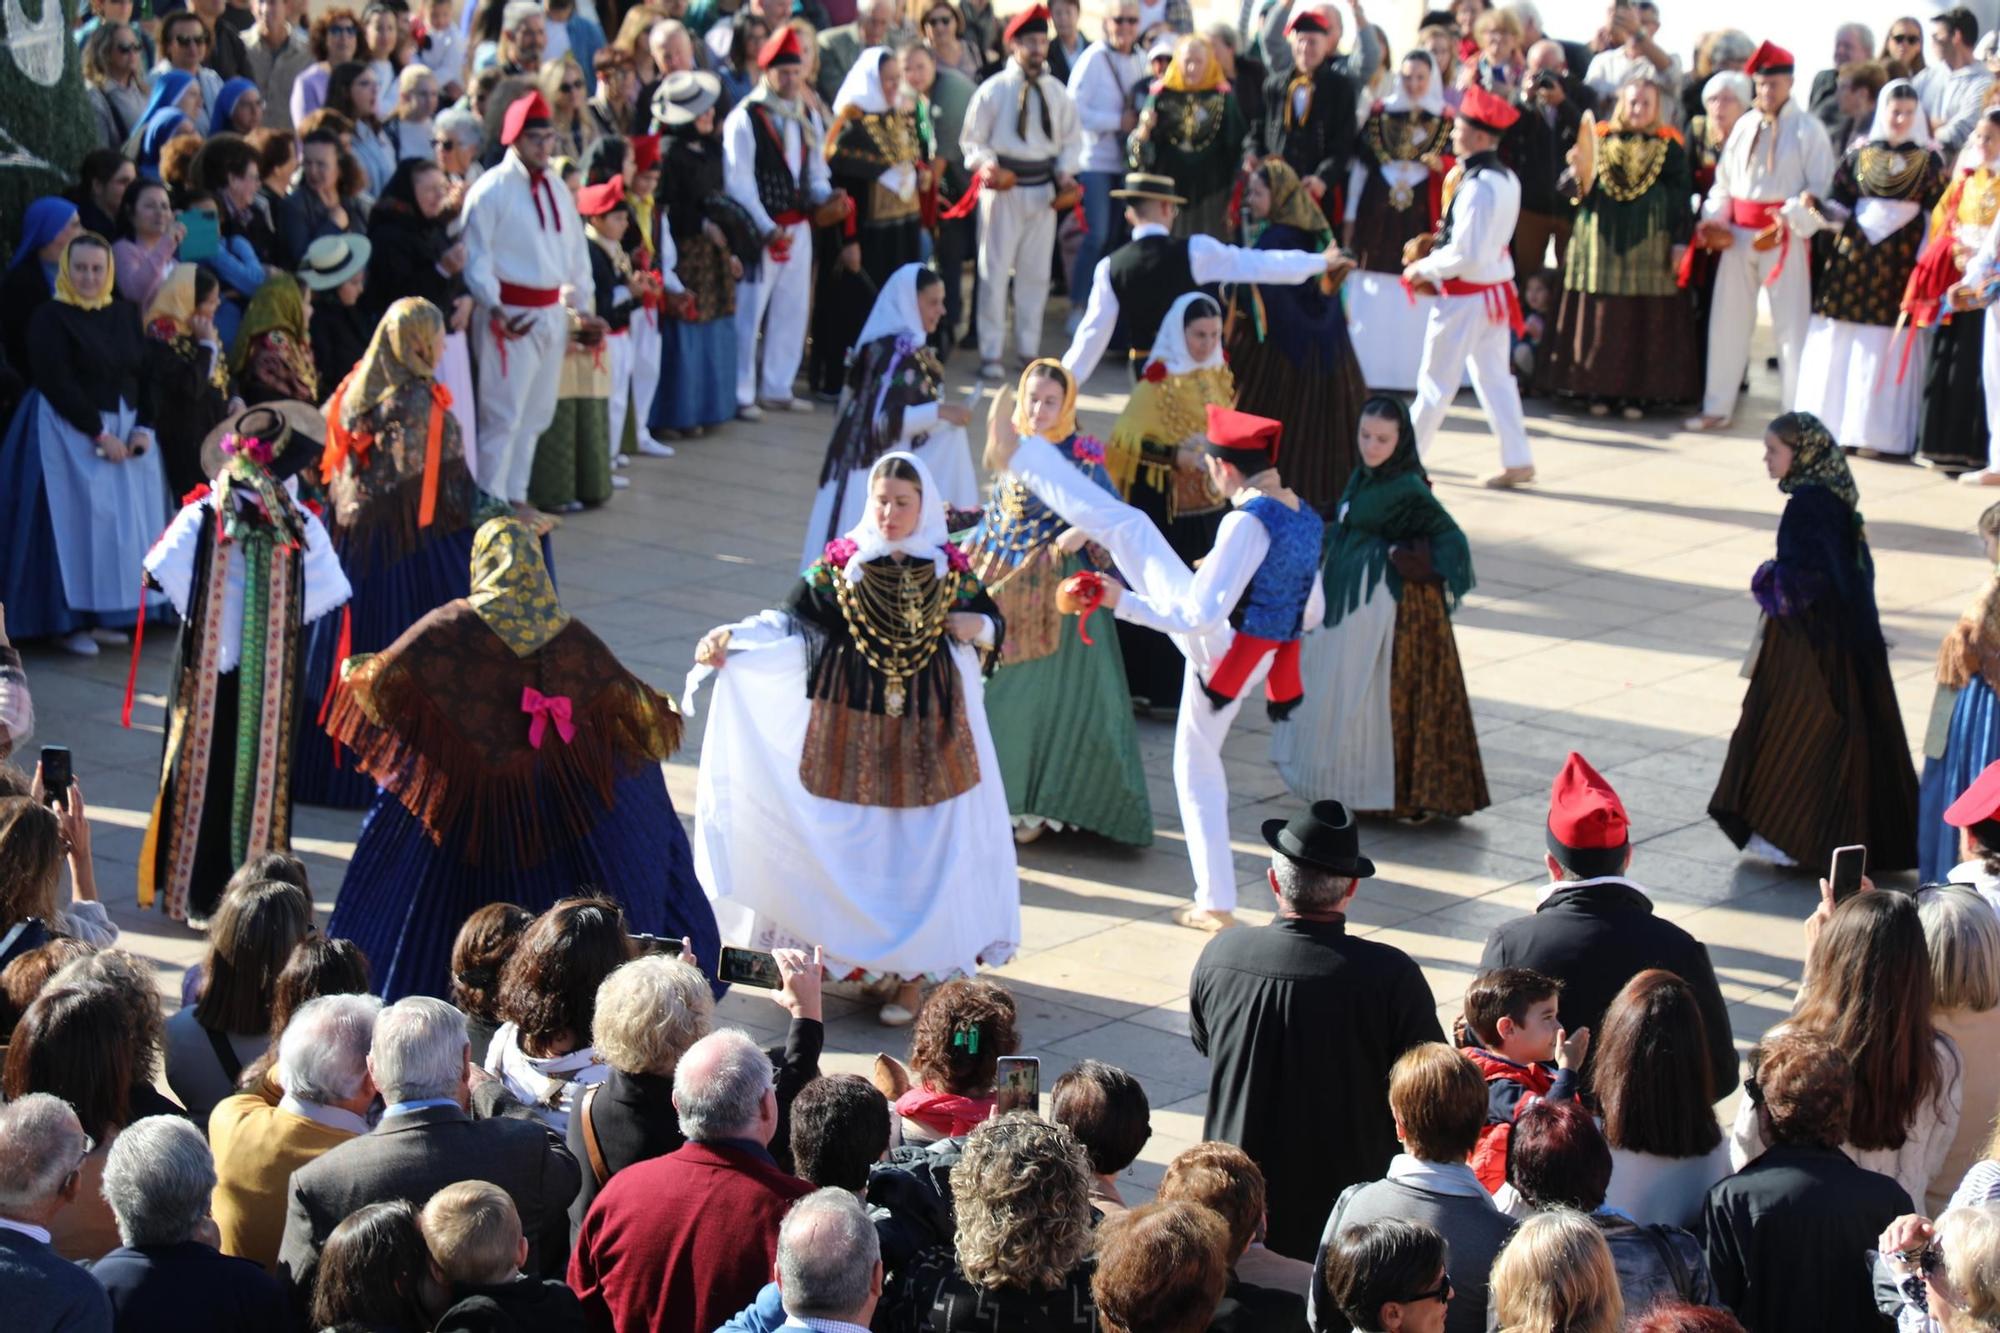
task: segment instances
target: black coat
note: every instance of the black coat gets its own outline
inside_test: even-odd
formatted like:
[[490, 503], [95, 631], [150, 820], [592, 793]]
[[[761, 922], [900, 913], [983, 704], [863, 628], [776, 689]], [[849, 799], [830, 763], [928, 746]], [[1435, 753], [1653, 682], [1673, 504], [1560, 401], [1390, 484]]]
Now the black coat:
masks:
[[99, 310], [87, 310], [52, 300], [40, 306], [28, 322], [30, 371], [33, 385], [64, 421], [91, 438], [103, 430], [101, 413], [115, 411], [123, 404], [135, 409], [140, 426], [152, 423], [150, 404], [142, 395], [142, 373], [147, 357], [136, 306], [116, 298]]
[[1353, 83], [1327, 60], [1316, 70], [1306, 119], [1288, 132], [1285, 127], [1285, 104], [1293, 74], [1289, 72], [1267, 75], [1263, 93], [1264, 111], [1260, 126], [1261, 144], [1251, 143], [1263, 153], [1281, 155], [1300, 177], [1318, 176], [1328, 189], [1324, 209], [1332, 216], [1335, 193], [1345, 188], [1348, 162], [1357, 136], [1356, 95]]
[[[392, 302], [405, 297], [421, 298], [434, 304], [448, 319], [455, 299], [466, 291], [462, 275], [446, 276], [438, 270], [439, 260], [453, 244], [444, 219], [426, 219], [409, 210], [381, 203], [369, 214], [368, 235], [371, 245], [367, 283], [360, 302], [377, 322]], [[324, 389], [330, 393], [333, 385], [325, 384]]]
[[452, 1292], [454, 1303], [439, 1320], [433, 1333], [585, 1333], [586, 1325], [580, 1300], [560, 1279], [540, 1279], [522, 1275], [507, 1283], [493, 1286], [456, 1285]]
[[1255, 1286], [1241, 1281], [1232, 1271], [1223, 1296], [1210, 1322], [1209, 1333], [1304, 1333], [1307, 1327], [1305, 1299], [1294, 1293]]
[[1318, 922], [1283, 917], [1268, 926], [1227, 931], [1206, 945], [1191, 980], [1190, 1030], [1193, 1043], [1211, 1062], [1204, 1138], [1237, 1144], [1259, 1165], [1268, 1183], [1268, 1248], [1305, 1261], [1314, 1257], [1325, 1220], [1341, 1191], [1353, 1183], [1381, 1178], [1398, 1149], [1386, 1094], [1389, 1068], [1412, 1045], [1443, 1040], [1432, 992], [1416, 962], [1397, 948], [1348, 935], [1345, 920]]
[[1567, 217], [1574, 213], [1574, 208], [1557, 188], [1557, 181], [1566, 168], [1566, 155], [1576, 142], [1584, 107], [1568, 96], [1554, 111], [1552, 122], [1531, 92], [1518, 99], [1519, 118], [1503, 137], [1499, 149], [1502, 160], [1516, 173], [1521, 185], [1520, 211]]
[[110, 1297], [117, 1333], [171, 1333], [198, 1328], [219, 1333], [259, 1333], [283, 1328], [288, 1319], [282, 1287], [255, 1261], [223, 1255], [210, 1245], [191, 1240], [178, 1244], [115, 1248], [89, 1267]]
[[311, 349], [322, 397], [330, 396], [365, 353], [378, 320], [368, 309], [365, 295], [350, 307], [329, 293], [321, 295], [313, 308], [309, 330]]
[[0, 276], [0, 343], [4, 345], [5, 361], [33, 387], [33, 377], [28, 326], [32, 317], [40, 307], [53, 299], [52, 291], [39, 260], [30, 255]]
[[1708, 1191], [1698, 1229], [1718, 1300], [1734, 1311], [1750, 1333], [1811, 1329], [1818, 1333], [1874, 1333], [1894, 1327], [1876, 1308], [1868, 1256], [1888, 1222], [1915, 1209], [1903, 1188], [1893, 1178], [1859, 1167], [1837, 1148], [1775, 1146]]
[[[1488, 938], [1480, 968], [1529, 967], [1563, 981], [1559, 1019], [1570, 1032], [1586, 1026], [1596, 1035], [1611, 1001], [1636, 974], [1659, 967], [1679, 975], [1692, 989], [1704, 1019], [1716, 1100], [1724, 1099], [1738, 1084], [1738, 1066], [1729, 1017], [1706, 947], [1681, 927], [1654, 914], [1651, 900], [1634, 884], [1618, 877], [1566, 883], [1549, 895], [1532, 916], [1516, 919], [1496, 928]], [[1586, 1065], [1583, 1082], [1588, 1086], [1590, 1070]]]

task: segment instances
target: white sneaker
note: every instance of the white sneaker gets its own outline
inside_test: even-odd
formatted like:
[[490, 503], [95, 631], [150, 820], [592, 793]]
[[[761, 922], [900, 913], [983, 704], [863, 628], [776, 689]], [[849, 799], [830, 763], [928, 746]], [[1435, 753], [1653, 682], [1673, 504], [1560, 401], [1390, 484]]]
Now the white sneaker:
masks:
[[993, 381], [1004, 381], [1006, 377], [1006, 369], [1003, 363], [997, 360], [982, 363], [979, 374], [982, 380]]
[[82, 657], [90, 657], [99, 655], [99, 645], [88, 630], [80, 630], [60, 638], [59, 645], [63, 651]]
[[736, 414], [737, 419], [748, 422], [754, 422], [761, 421], [765, 414], [762, 408], [754, 404], [738, 406]]
[[796, 413], [810, 413], [814, 411], [814, 406], [810, 401], [796, 397], [776, 398], [767, 397], [761, 400], [762, 407], [768, 411], [788, 411]]
[[629, 456], [622, 453], [614, 453], [612, 456], [612, 466], [614, 470], [623, 469], [629, 466]]
[[126, 632], [110, 628], [94, 628], [88, 632], [97, 644], [105, 646], [129, 646], [132, 637]]
[[614, 473], [610, 479], [612, 487], [616, 490], [619, 489], [628, 489], [631, 485], [630, 478]]
[[642, 435], [637, 441], [636, 448], [639, 454], [647, 457], [664, 458], [674, 457], [676, 453], [674, 447]]

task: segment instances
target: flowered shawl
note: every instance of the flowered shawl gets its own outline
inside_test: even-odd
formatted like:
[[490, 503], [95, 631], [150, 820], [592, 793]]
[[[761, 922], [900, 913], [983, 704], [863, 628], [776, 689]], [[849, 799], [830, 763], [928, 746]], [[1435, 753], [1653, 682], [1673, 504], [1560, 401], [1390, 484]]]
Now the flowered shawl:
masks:
[[1335, 625], [1365, 602], [1377, 584], [1386, 579], [1391, 596], [1400, 601], [1404, 581], [1389, 559], [1391, 545], [1418, 539], [1428, 539], [1433, 567], [1442, 580], [1448, 610], [1454, 609], [1475, 584], [1469, 547], [1462, 531], [1436, 498], [1418, 453], [1414, 428], [1407, 408], [1400, 399], [1384, 396], [1364, 405], [1363, 416], [1388, 416], [1398, 424], [1398, 443], [1388, 459], [1372, 468], [1362, 462], [1350, 477], [1336, 513], [1336, 521], [1328, 526], [1322, 573], [1326, 607], [1325, 625]]
[[252, 296], [232, 346], [228, 365], [240, 379], [255, 361], [253, 376], [281, 396], [318, 403], [320, 395], [304, 313], [304, 299], [297, 279], [282, 274], [261, 284]]

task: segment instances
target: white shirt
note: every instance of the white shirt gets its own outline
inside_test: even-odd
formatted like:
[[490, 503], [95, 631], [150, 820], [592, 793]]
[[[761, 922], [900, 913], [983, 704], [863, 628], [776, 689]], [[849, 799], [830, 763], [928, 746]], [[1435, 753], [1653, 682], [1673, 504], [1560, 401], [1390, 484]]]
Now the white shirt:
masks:
[[25, 1235], [45, 1245], [51, 1244], [51, 1234], [47, 1229], [31, 1224], [0, 1216], [0, 1229], [12, 1231]]
[[1774, 129], [1763, 113], [1753, 107], [1737, 121], [1718, 161], [1714, 182], [1703, 206], [1703, 217], [1727, 219], [1732, 199], [1767, 202], [1787, 201], [1786, 220], [1798, 231], [1808, 215], [1795, 201], [1802, 192], [1824, 197], [1830, 187], [1837, 160], [1823, 125], [1793, 102], [1787, 102]]
[[[1597, 53], [1592, 59], [1583, 79], [1585, 85], [1604, 99], [1613, 98], [1623, 83], [1636, 72], [1642, 72], [1677, 90], [1684, 81], [1678, 57], [1671, 57], [1666, 69], [1662, 70], [1645, 56], [1631, 51], [1626, 45]], [[1675, 108], [1667, 114], [1678, 115], [1677, 99], [1662, 97], [1663, 110], [1672, 102]]]
[[[762, 131], [752, 118], [752, 104], [746, 101], [731, 109], [723, 125], [726, 194], [747, 209], [762, 234], [768, 234], [777, 227], [759, 197], [755, 174], [756, 138]], [[792, 119], [767, 112], [771, 123], [783, 138], [784, 160], [796, 178], [804, 151], [800, 124]], [[822, 153], [807, 154], [805, 179], [807, 199], [813, 203], [823, 202], [831, 193], [830, 171]], [[824, 126], [819, 130], [824, 139]]]
[[1127, 135], [1123, 117], [1132, 104], [1131, 91], [1146, 69], [1142, 53], [1135, 48], [1121, 54], [1102, 41], [1089, 46], [1072, 67], [1067, 90], [1075, 105], [1082, 134], [1081, 171], [1124, 173], [1127, 161]]
[[310, 1102], [286, 1092], [282, 1097], [276, 1109], [326, 1127], [357, 1135], [368, 1134], [372, 1128], [366, 1118], [344, 1108]]
[[1965, 143], [1982, 111], [1985, 95], [1994, 78], [1981, 61], [1974, 58], [1955, 72], [1939, 64], [1926, 66], [1913, 80], [1921, 104], [1931, 124], [1934, 137], [1948, 156]]
[[[1189, 237], [1189, 263], [1197, 287], [1225, 281], [1293, 285], [1325, 273], [1325, 260], [1319, 253], [1291, 250], [1257, 250], [1223, 244], [1204, 234]], [[1097, 367], [1115, 331], [1120, 304], [1110, 282], [1109, 256], [1096, 264], [1084, 316], [1062, 361], [1080, 384], [1088, 379]], [[1133, 229], [1132, 240], [1169, 233], [1165, 226], [1148, 222]]]
[[1450, 237], [1409, 269], [1414, 275], [1436, 283], [1455, 278], [1474, 284], [1493, 284], [1514, 279], [1511, 244], [1520, 209], [1521, 185], [1511, 171], [1490, 167], [1466, 175], [1457, 186], [1449, 209]]
[[[1146, 596], [1128, 589], [1113, 610], [1117, 618], [1165, 633], [1201, 636], [1223, 629], [1270, 549], [1269, 533], [1260, 520], [1238, 507], [1262, 493], [1248, 487], [1231, 498], [1232, 509], [1221, 521], [1215, 544], [1184, 589], [1156, 589]], [[1324, 618], [1324, 601], [1320, 575], [1316, 572], [1302, 623], [1317, 626]]]
[[[505, 282], [525, 287], [560, 290], [560, 300], [575, 310], [589, 312], [594, 300], [594, 284], [582, 221], [570, 192], [553, 173], [543, 173], [548, 188], [531, 187], [529, 170], [511, 148], [499, 164], [482, 174], [469, 190], [462, 213], [468, 257], [463, 273], [469, 292], [481, 307], [500, 307], [500, 283]], [[539, 196], [541, 207], [538, 213], [534, 196]]]
[[1038, 80], [1039, 92], [1046, 105], [1052, 136], [1043, 133], [1041, 110], [1032, 94], [1029, 98], [1025, 135], [1016, 131], [1017, 112], [1026, 77], [1017, 61], [1009, 60], [1002, 70], [979, 85], [969, 103], [961, 133], [961, 142], [967, 170], [976, 173], [1001, 157], [1031, 161], [1053, 159], [1056, 172], [1070, 175], [1077, 170], [1081, 151], [1081, 134], [1077, 109], [1065, 87], [1045, 70]]

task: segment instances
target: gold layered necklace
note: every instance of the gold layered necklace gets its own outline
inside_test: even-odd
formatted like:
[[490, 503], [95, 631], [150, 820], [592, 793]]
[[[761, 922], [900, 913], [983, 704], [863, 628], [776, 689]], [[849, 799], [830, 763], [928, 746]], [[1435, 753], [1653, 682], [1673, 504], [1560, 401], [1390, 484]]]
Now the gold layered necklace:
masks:
[[1656, 184], [1664, 168], [1670, 141], [1651, 134], [1613, 134], [1606, 137], [1599, 145], [1600, 162], [1596, 185], [1617, 203], [1630, 203], [1640, 198]]
[[916, 119], [912, 113], [891, 112], [886, 114], [864, 114], [861, 119], [864, 130], [884, 159], [892, 166], [917, 161], [921, 155]]
[[1213, 94], [1176, 94], [1177, 105], [1173, 109], [1167, 141], [1185, 152], [1195, 153], [1205, 151], [1217, 136], [1223, 122], [1221, 97]]
[[1875, 197], [1899, 199], [1908, 197], [1928, 166], [1928, 153], [1913, 146], [1905, 150], [1869, 145], [1860, 150], [1856, 174], [1858, 182], [1865, 194]]
[[929, 662], [943, 636], [952, 601], [953, 581], [938, 578], [930, 563], [887, 560], [867, 563], [858, 582], [835, 576], [836, 599], [856, 648], [868, 664], [886, 678], [885, 713], [891, 717], [903, 717], [907, 698], [905, 683]]

